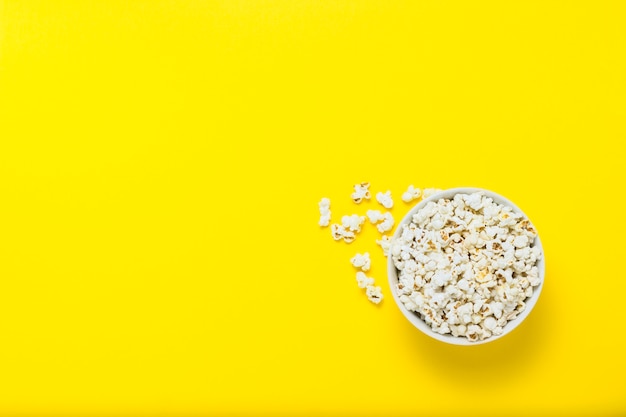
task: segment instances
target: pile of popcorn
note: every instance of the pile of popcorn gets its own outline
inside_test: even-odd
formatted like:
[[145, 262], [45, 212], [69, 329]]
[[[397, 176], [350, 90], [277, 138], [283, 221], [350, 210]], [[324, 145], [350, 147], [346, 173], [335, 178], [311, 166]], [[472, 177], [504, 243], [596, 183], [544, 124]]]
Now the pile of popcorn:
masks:
[[[330, 199], [322, 198], [318, 204], [320, 213], [319, 226], [324, 227], [330, 226], [331, 234], [334, 240], [342, 240], [346, 243], [352, 243], [356, 238], [367, 218], [382, 235], [381, 240], [376, 241], [383, 249], [386, 257], [389, 249], [390, 237], [383, 234], [392, 230], [395, 223], [393, 216], [389, 211], [382, 212], [378, 210], [367, 210], [366, 216], [355, 214], [341, 216], [341, 223], [330, 224], [331, 218]], [[365, 272], [369, 271], [371, 264], [369, 253], [365, 252], [364, 254], [356, 254], [351, 260], [352, 265], [359, 270], [356, 274], [357, 285], [365, 290], [366, 296], [372, 303], [379, 304], [383, 297], [381, 288], [374, 285], [374, 278], [366, 276]], [[409, 203], [421, 197], [425, 198], [441, 190], [433, 188], [429, 188], [422, 190], [411, 185], [401, 198], [404, 202]], [[362, 201], [371, 199], [370, 184], [366, 182], [354, 185], [354, 191], [351, 195], [352, 201], [359, 205]], [[390, 191], [376, 193], [376, 201], [387, 210], [393, 208], [394, 202]]]
[[493, 335], [502, 334], [504, 326], [524, 311], [526, 299], [532, 296], [534, 290], [540, 283], [537, 263], [541, 255], [539, 248], [533, 245], [537, 233], [529, 221], [510, 207], [495, 202], [481, 193], [455, 195], [453, 199], [443, 199], [428, 203], [412, 217], [411, 223], [404, 225], [398, 240], [384, 239], [380, 241], [381, 246], [391, 257], [399, 273], [396, 291], [401, 301], [408, 310], [415, 312], [437, 333], [465, 337], [471, 341], [483, 340]]

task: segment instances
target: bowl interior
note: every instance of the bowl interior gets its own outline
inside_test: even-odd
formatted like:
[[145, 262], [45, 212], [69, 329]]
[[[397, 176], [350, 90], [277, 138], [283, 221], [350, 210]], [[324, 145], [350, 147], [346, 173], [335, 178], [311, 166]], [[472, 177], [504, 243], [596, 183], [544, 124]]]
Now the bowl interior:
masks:
[[[448, 334], [444, 335], [434, 332], [429, 325], [414, 312], [408, 310], [400, 300], [396, 292], [396, 286], [398, 282], [398, 272], [389, 253], [388, 258], [388, 276], [391, 292], [395, 302], [405, 317], [416, 327], [424, 333], [431, 337], [444, 342], [457, 345], [477, 345], [491, 342], [505, 336], [517, 327], [530, 313], [539, 298], [543, 285], [545, 273], [545, 262], [543, 249], [538, 233], [532, 245], [539, 248], [541, 254], [537, 264], [540, 282], [538, 286], [534, 288], [533, 295], [525, 301], [526, 307], [516, 318], [506, 324], [501, 335], [489, 337], [481, 341], [470, 341], [464, 337], [459, 337]], [[509, 206], [516, 212], [528, 218], [516, 205], [507, 199], [491, 191], [478, 188], [455, 188], [442, 191], [422, 200], [407, 213], [399, 224], [391, 240], [397, 240], [402, 232], [403, 225], [411, 223], [413, 215], [423, 208], [429, 201], [437, 201], [442, 198], [452, 199], [456, 194], [468, 194], [480, 192], [486, 196], [492, 198], [494, 202]]]

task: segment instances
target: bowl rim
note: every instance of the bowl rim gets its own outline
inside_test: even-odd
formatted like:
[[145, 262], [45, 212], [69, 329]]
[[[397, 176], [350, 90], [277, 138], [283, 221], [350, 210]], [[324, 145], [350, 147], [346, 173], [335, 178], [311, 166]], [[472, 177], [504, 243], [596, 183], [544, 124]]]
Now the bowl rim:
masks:
[[[506, 324], [502, 334], [477, 341], [471, 341], [464, 337], [438, 334], [431, 327], [414, 312], [408, 310], [397, 295], [396, 288], [398, 281], [398, 273], [390, 252], [387, 257], [388, 282], [392, 296], [396, 304], [407, 320], [423, 333], [435, 339], [449, 344], [465, 346], [474, 346], [492, 342], [501, 338], [512, 332], [516, 328], [526, 319], [537, 303], [543, 287], [545, 276], [545, 255], [538, 231], [532, 245], [539, 247], [540, 255], [537, 265], [539, 272], [539, 285], [534, 288], [533, 295], [525, 301], [525, 310]], [[403, 226], [410, 223], [414, 214], [420, 210], [431, 201], [437, 201], [443, 198], [451, 198], [457, 194], [470, 194], [479, 192], [492, 199], [497, 203], [510, 206], [514, 211], [523, 215], [527, 219], [531, 220], [519, 207], [508, 199], [490, 190], [472, 187], [458, 187], [440, 191], [420, 201], [408, 211], [399, 223], [391, 238], [391, 242], [396, 241], [402, 232]]]

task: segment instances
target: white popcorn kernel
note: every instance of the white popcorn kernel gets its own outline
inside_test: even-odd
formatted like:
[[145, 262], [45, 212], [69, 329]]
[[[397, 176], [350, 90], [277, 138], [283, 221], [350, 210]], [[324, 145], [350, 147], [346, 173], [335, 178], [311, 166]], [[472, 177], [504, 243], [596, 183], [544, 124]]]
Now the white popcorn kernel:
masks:
[[425, 303], [425, 301], [424, 296], [419, 292], [413, 292], [410, 296], [410, 298], [417, 308], [422, 309]]
[[350, 216], [346, 215], [342, 217], [342, 225], [344, 228], [354, 232], [361, 232], [361, 226], [365, 220], [365, 216], [361, 216], [354, 214]]
[[448, 303], [449, 297], [447, 294], [440, 292], [436, 292], [438, 293], [434, 293], [430, 300], [429, 305], [430, 305], [438, 310], [441, 310]]
[[363, 253], [362, 255], [358, 253], [350, 260], [352, 265], [356, 268], [360, 268], [361, 270], [365, 272], [369, 271], [371, 264], [370, 256], [368, 252]]
[[477, 211], [478, 211], [482, 208], [484, 204], [483, 195], [480, 193], [473, 193], [468, 196], [465, 200], [467, 206], [469, 206], [472, 210]]
[[357, 204], [361, 203], [364, 198], [368, 200], [372, 197], [371, 196], [369, 189], [370, 184], [367, 182], [363, 182], [365, 183], [355, 184], [354, 187], [354, 192], [351, 196], [354, 202]]
[[487, 226], [485, 229], [485, 233], [488, 237], [492, 239], [496, 236], [498, 232], [498, 228], [497, 228], [493, 226]]
[[500, 226], [505, 227], [511, 226], [516, 224], [516, 219], [513, 215], [513, 214], [508, 211], [503, 210], [499, 213], [498, 217], [500, 221]]
[[436, 188], [425, 188], [422, 194], [423, 198], [427, 198], [443, 190]]
[[386, 191], [385, 193], [379, 192], [376, 196], [376, 200], [387, 209], [391, 209], [393, 206], [393, 201], [391, 195], [391, 191]]
[[523, 219], [518, 223], [516, 224], [515, 229], [517, 231], [526, 234], [529, 238], [530, 239], [534, 239], [537, 235], [537, 233], [533, 226], [528, 219]]
[[378, 286], [368, 285], [366, 288], [366, 293], [367, 297], [371, 302], [375, 304], [379, 304], [382, 301], [383, 297], [382, 291], [380, 287]]
[[433, 330], [440, 334], [447, 334], [451, 332], [451, 331], [447, 322], [443, 322], [440, 326], [437, 326], [437, 328], [433, 327]]
[[[493, 315], [493, 312], [489, 303], [484, 303], [481, 308], [480, 310], [480, 314], [481, 314], [483, 318]], [[486, 298], [490, 297], [489, 296], [485, 297]]]
[[369, 277], [364, 273], [360, 271], [356, 273], [356, 278], [359, 288], [366, 288], [366, 287], [374, 284], [374, 279], [370, 277]]
[[330, 205], [330, 200], [327, 198], [322, 198], [318, 204], [320, 213], [319, 226], [325, 227], [329, 225], [330, 220], [331, 216]]
[[395, 223], [394, 219], [391, 213], [390, 212], [386, 212], [383, 217], [384, 217], [383, 221], [377, 225], [377, 229], [380, 233], [384, 233], [392, 229]]
[[380, 248], [383, 250], [384, 256], [388, 256], [390, 250], [391, 244], [391, 239], [388, 235], [383, 235], [380, 240], [376, 240], [376, 244], [377, 244], [382, 247]]
[[331, 224], [331, 233], [334, 240], [339, 240], [343, 239], [345, 243], [350, 243], [354, 241], [355, 236], [354, 232], [347, 230], [343, 225], [337, 224]]
[[402, 197], [401, 197], [404, 202], [409, 203], [414, 200], [420, 198], [420, 197], [422, 193], [420, 188], [414, 188], [414, 186], [410, 184], [406, 192], [402, 194]]
[[451, 272], [444, 270], [440, 269], [436, 271], [435, 272], [433, 276], [432, 281], [436, 286], [441, 287], [445, 286], [446, 285], [452, 280], [452, 276]]
[[460, 290], [464, 292], [468, 292], [469, 290], [470, 289], [468, 280], [464, 279], [462, 279], [457, 282], [457, 286]]
[[515, 258], [525, 260], [530, 258], [530, 256], [531, 252], [529, 247], [527, 246], [516, 250], [515, 253]]
[[399, 257], [402, 252], [404, 251], [406, 252], [401, 243], [396, 241], [397, 242], [392, 242], [392, 246], [391, 244], [390, 249], [391, 254], [395, 257]]
[[399, 295], [400, 300], [406, 308], [410, 311], [417, 311], [418, 307], [415, 304], [411, 298], [406, 295]]
[[536, 260], [540, 259], [541, 255], [541, 251], [540, 251], [539, 247], [534, 246], [532, 247], [531, 248], [531, 256], [534, 256]]
[[342, 239], [345, 232], [345, 228], [341, 225], [337, 224], [332, 224], [331, 226], [331, 230], [332, 236], [334, 240], [338, 240]]
[[490, 273], [485, 269], [483, 269], [476, 275], [474, 279], [480, 284], [484, 284], [493, 281], [493, 275]]
[[432, 229], [435, 230], [440, 230], [444, 227], [444, 223], [445, 224], [443, 219], [440, 215], [436, 215], [432, 218], [431, 225]]
[[523, 248], [528, 245], [528, 238], [526, 235], [516, 236], [513, 242], [513, 244], [517, 249]]
[[409, 274], [401, 274], [400, 278], [399, 276], [399, 281], [397, 285], [398, 293], [400, 294], [401, 293], [410, 294], [414, 291], [413, 290], [415, 283], [414, 276], [413, 276]]
[[321, 214], [320, 216], [319, 223], [318, 221], [319, 226], [325, 227], [329, 225], [331, 217], [330, 212], [326, 214]]
[[343, 237], [344, 242], [348, 243], [352, 243], [355, 239], [355, 236], [354, 232], [349, 231], [345, 231]]
[[367, 210], [366, 214], [369, 220], [372, 224], [375, 224], [380, 222], [384, 220], [384, 215], [378, 210]]
[[465, 336], [467, 329], [467, 327], [463, 324], [458, 324], [460, 325], [456, 326], [456, 331], [459, 337], [460, 336]]
[[491, 302], [490, 305], [491, 311], [492, 309], [493, 314], [496, 319], [500, 319], [502, 317], [504, 306], [501, 302]]
[[538, 274], [538, 267], [534, 266], [530, 268], [530, 269], [527, 273], [527, 277], [530, 283], [530, 285], [534, 287], [539, 285], [540, 283], [539, 277]]
[[480, 337], [482, 333], [482, 329], [478, 325], [474, 324], [472, 324], [467, 327], [466, 336], [469, 340], [474, 341], [479, 340]]
[[490, 316], [490, 317], [485, 318], [484, 323], [483, 321], [484, 328], [492, 332], [496, 329], [497, 325], [497, 322], [495, 318]]
[[493, 335], [501, 335], [503, 332], [503, 328], [500, 326], [496, 326], [494, 330], [492, 332]]

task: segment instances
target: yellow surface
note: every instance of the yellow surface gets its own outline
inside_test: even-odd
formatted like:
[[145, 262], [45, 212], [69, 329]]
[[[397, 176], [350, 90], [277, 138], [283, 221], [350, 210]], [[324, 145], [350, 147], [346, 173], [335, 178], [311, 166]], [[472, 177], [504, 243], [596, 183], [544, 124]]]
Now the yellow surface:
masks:
[[[483, 415], [626, 415], [625, 303], [623, 193], [626, 123], [626, 9], [622, 1], [489, 2], [336, 0], [111, 1], [0, 1], [0, 415]], [[410, 183], [423, 187], [475, 186], [491, 189], [511, 199], [528, 214], [542, 235], [547, 261], [547, 277], [540, 301], [526, 322], [503, 340], [473, 348], [446, 346], [414, 330], [393, 304], [385, 274], [385, 259], [374, 242], [379, 234], [369, 225], [352, 245], [332, 241], [329, 230], [317, 227], [317, 203], [322, 196], [331, 198], [334, 219], [378, 206], [373, 202], [356, 207], [349, 199], [353, 183], [370, 180], [373, 192], [390, 189], [397, 198], [393, 213], [398, 220], [409, 208], [398, 198]], [[349, 257], [366, 250], [373, 254], [372, 272], [387, 297], [380, 306], [371, 305], [357, 286]]]

